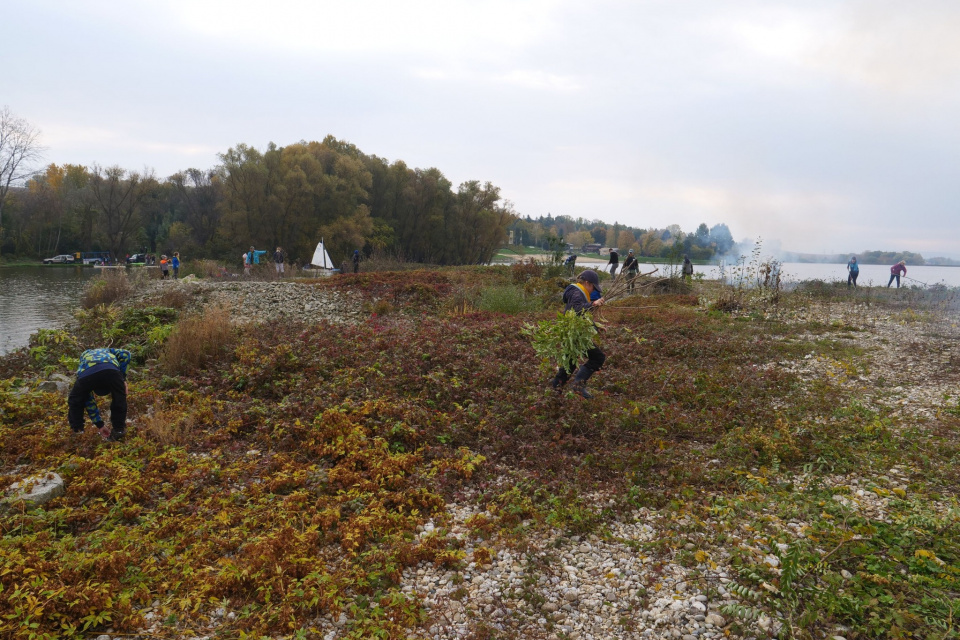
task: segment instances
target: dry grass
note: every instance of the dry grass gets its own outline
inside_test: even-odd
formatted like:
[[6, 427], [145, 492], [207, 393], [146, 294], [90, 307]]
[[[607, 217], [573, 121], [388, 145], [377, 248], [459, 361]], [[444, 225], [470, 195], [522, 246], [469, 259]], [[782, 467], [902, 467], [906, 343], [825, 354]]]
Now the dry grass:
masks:
[[188, 293], [180, 288], [166, 288], [160, 296], [158, 302], [160, 306], [178, 309], [182, 309], [190, 303], [191, 297]]
[[202, 313], [185, 317], [178, 324], [168, 339], [160, 356], [160, 365], [163, 371], [169, 375], [178, 375], [202, 368], [226, 349], [232, 338], [229, 311], [222, 307], [210, 307]]
[[180, 446], [189, 444], [191, 435], [194, 430], [195, 422], [193, 415], [179, 411], [164, 409], [160, 409], [143, 417], [143, 425], [142, 434], [147, 438], [165, 447], [172, 446]]
[[81, 306], [86, 309], [91, 309], [100, 305], [109, 305], [127, 298], [131, 293], [133, 289], [124, 271], [106, 270], [101, 277], [91, 281], [87, 286], [81, 301]]
[[214, 278], [222, 276], [222, 269], [221, 264], [213, 260], [202, 259], [192, 261], [188, 269], [181, 268], [181, 278], [185, 274], [192, 273], [202, 278]]

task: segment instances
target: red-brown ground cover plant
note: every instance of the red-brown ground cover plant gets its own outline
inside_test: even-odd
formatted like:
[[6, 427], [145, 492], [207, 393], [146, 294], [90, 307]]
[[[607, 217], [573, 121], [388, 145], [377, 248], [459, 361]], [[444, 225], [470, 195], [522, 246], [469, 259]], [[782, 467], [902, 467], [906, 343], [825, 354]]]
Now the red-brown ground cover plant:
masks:
[[[22, 378], [58, 365], [51, 351], [39, 362], [16, 356], [16, 375], [0, 382], [0, 490], [31, 470], [56, 469], [68, 484], [67, 494], [40, 509], [21, 508], [0, 515], [0, 635], [7, 637], [77, 637], [109, 628], [126, 635], [158, 622], [165, 633], [291, 634], [323, 615], [347, 614], [350, 637], [401, 637], [425, 615], [416, 598], [399, 590], [401, 571], [424, 560], [454, 567], [464, 559], [457, 540], [442, 536], [449, 517], [443, 506], [471, 482], [504, 525], [544, 517], [540, 508], [558, 496], [575, 505], [579, 495], [600, 488], [627, 500], [661, 502], [692, 487], [721, 488], [738, 481], [726, 466], [709, 467], [707, 461], [717, 457], [736, 465], [801, 463], [818, 457], [824, 444], [793, 424], [803, 424], [835, 407], [835, 390], [804, 388], [794, 374], [766, 365], [794, 349], [777, 336], [789, 329], [775, 322], [751, 323], [701, 311], [687, 295], [661, 295], [607, 309], [601, 341], [608, 362], [589, 384], [598, 392], [591, 401], [547, 388], [552, 363], [538, 362], [521, 328], [556, 311], [518, 315], [471, 312], [445, 304], [455, 289], [511, 282], [510, 269], [348, 274], [316, 282], [316, 286], [341, 288], [368, 301], [388, 300], [399, 312], [350, 325], [267, 323], [236, 330], [220, 351], [184, 370], [146, 365], [163, 348], [146, 336], [167, 336], [176, 311], [101, 311], [83, 321], [74, 341], [82, 347], [106, 336], [139, 346], [131, 381], [131, 437], [121, 445], [69, 439], [63, 397], [21, 390]], [[503, 473], [537, 488], [524, 496], [494, 481]], [[430, 518], [438, 524], [435, 533], [418, 535], [417, 527]]]

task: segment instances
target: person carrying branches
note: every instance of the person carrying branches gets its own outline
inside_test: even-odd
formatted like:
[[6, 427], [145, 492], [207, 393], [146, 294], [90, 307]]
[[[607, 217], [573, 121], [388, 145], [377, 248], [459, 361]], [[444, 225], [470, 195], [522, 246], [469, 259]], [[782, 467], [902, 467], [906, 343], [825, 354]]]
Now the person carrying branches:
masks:
[[623, 269], [628, 275], [628, 279], [630, 283], [629, 288], [632, 292], [634, 288], [634, 279], [639, 275], [639, 264], [634, 254], [634, 249], [629, 249], [628, 256], [623, 265]]
[[[592, 270], [586, 270], [579, 275], [576, 282], [566, 287], [563, 296], [565, 307], [564, 312], [574, 311], [577, 315], [582, 315], [587, 311], [600, 307], [605, 303], [599, 283], [599, 278], [596, 272]], [[604, 365], [606, 357], [602, 351], [595, 343], [591, 343], [586, 352], [587, 361], [579, 367], [571, 385], [571, 390], [587, 399], [593, 398], [586, 388], [587, 380]], [[567, 369], [566, 363], [561, 363], [555, 376], [551, 383], [552, 388], [559, 390], [568, 382], [570, 373]], [[593, 293], [598, 293], [601, 297], [591, 300]]]

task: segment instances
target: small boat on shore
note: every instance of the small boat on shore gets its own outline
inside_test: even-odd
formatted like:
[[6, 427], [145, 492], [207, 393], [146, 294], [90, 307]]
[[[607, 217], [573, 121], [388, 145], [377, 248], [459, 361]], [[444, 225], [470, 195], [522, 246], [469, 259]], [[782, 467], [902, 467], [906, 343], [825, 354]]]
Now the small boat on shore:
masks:
[[304, 266], [302, 270], [313, 275], [326, 276], [332, 275], [341, 271], [336, 268], [325, 247], [323, 239], [317, 245], [310, 263]]

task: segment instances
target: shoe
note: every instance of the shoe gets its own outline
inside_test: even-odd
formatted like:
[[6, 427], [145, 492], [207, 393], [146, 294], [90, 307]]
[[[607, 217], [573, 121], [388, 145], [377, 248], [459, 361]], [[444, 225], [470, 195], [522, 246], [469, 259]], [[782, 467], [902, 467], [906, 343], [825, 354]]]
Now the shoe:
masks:
[[592, 399], [593, 395], [587, 390], [585, 381], [575, 380], [573, 384], [570, 386], [570, 390], [577, 394], [586, 399]]
[[120, 432], [112, 431], [111, 433], [105, 440], [109, 442], [120, 442], [124, 441], [125, 437], [125, 432]]
[[585, 366], [581, 366], [578, 370], [576, 375], [570, 387], [570, 390], [586, 399], [590, 399], [594, 396], [588, 392], [586, 387], [587, 381], [592, 375], [593, 371], [589, 369]]
[[556, 391], [560, 392], [569, 380], [569, 374], [563, 369], [559, 369], [557, 373], [550, 383], [550, 387]]

